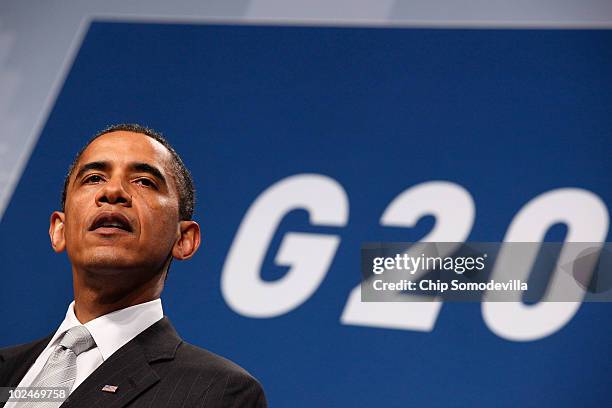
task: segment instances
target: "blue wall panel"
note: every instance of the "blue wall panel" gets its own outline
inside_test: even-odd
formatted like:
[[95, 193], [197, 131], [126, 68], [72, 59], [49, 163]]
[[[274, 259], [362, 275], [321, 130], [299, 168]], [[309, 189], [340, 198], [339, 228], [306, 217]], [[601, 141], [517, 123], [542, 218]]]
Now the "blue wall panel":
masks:
[[[0, 345], [24, 342], [49, 334], [59, 323], [71, 298], [71, 278], [66, 257], [53, 254], [47, 236], [49, 214], [57, 208], [63, 177], [72, 157], [92, 134], [111, 123], [138, 122], [163, 131], [192, 170], [198, 192], [196, 218], [203, 227], [204, 245], [193, 261], [173, 264], [163, 298], [165, 311], [186, 340], [236, 360], [263, 382], [272, 407], [322, 406], [602, 406], [609, 403], [612, 353], [608, 304], [584, 304], [570, 322], [551, 335], [535, 341], [517, 342], [499, 337], [484, 324], [479, 304], [444, 304], [432, 332], [424, 332], [341, 325], [340, 318], [350, 292], [359, 280], [359, 247], [363, 241], [416, 241], [432, 228], [435, 219], [426, 216], [412, 229], [382, 227], [379, 220], [387, 205], [407, 187], [433, 180], [447, 180], [464, 187], [475, 200], [476, 214], [470, 241], [501, 241], [513, 217], [531, 199], [550, 190], [567, 187], [583, 188], [599, 196], [608, 206], [611, 201], [612, 103], [612, 32], [607, 30], [493, 30], [285, 27], [213, 25], [173, 25], [94, 22], [87, 35], [0, 226], [3, 284], [0, 290], [0, 308], [6, 327]], [[263, 279], [274, 281], [288, 271], [273, 262], [282, 239], [288, 231], [338, 235], [341, 243], [322, 284], [308, 300], [288, 313], [267, 320], [242, 316], [228, 306], [220, 290], [221, 271], [239, 225], [252, 202], [267, 188], [287, 176], [314, 172], [334, 179], [346, 190], [350, 208], [348, 224], [343, 227], [312, 227], [304, 210], [291, 211], [283, 220], [272, 241], [261, 271]], [[563, 240], [564, 230], [552, 229], [546, 239]]]

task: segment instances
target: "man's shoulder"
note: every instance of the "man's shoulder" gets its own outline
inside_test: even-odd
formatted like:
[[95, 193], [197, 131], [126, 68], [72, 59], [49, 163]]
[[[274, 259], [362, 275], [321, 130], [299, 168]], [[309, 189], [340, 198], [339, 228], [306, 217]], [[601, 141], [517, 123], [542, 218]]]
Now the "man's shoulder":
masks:
[[199, 389], [203, 391], [203, 400], [222, 401], [221, 406], [252, 407], [267, 407], [266, 398], [262, 386], [259, 381], [246, 370], [230, 360], [198, 346], [182, 341], [176, 350], [174, 357], [168, 365], [173, 367], [172, 372], [179, 374], [186, 382], [187, 378], [193, 389]]
[[183, 341], [177, 349], [174, 361], [179, 365], [184, 366], [185, 369], [192, 370], [200, 374], [211, 374], [215, 376], [225, 377], [240, 380], [247, 382], [258, 382], [247, 370], [230, 360], [208, 350]]
[[209, 375], [216, 374], [248, 379], [253, 377], [246, 370], [230, 360], [201, 347], [188, 343], [180, 337], [168, 318], [164, 317], [137, 336], [134, 340], [142, 346], [150, 362], [160, 361], [165, 362], [170, 362], [172, 366], [187, 370]]
[[[126, 347], [126, 352], [114, 358], [114, 363], [119, 364], [121, 360], [128, 358], [128, 353], [137, 360], [141, 350], [160, 381], [159, 387], [165, 391], [151, 391], [163, 396], [167, 392], [174, 395], [182, 395], [185, 401], [191, 400], [198, 401], [199, 406], [230, 407], [267, 407], [266, 400], [261, 384], [247, 371], [233, 362], [212, 352], [184, 341], [178, 334], [168, 318], [164, 317], [137, 336]], [[184, 391], [175, 391], [182, 386]]]
[[0, 347], [0, 356], [18, 354], [29, 349], [40, 340], [34, 340], [36, 341], [14, 345]]
[[50, 340], [51, 336], [40, 338], [33, 341], [10, 346], [0, 347], [0, 358], [5, 358], [26, 353], [31, 352], [45, 346]]

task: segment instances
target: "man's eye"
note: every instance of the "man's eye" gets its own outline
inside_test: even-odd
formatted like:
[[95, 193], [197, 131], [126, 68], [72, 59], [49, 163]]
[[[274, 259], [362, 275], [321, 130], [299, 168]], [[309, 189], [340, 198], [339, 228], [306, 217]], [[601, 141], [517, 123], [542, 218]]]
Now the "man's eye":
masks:
[[86, 183], [97, 183], [103, 180], [101, 176], [97, 175], [93, 175], [86, 177], [83, 182]]
[[156, 184], [152, 181], [150, 179], [144, 178], [140, 178], [142, 179], [137, 179], [135, 182], [147, 187], [157, 188]]

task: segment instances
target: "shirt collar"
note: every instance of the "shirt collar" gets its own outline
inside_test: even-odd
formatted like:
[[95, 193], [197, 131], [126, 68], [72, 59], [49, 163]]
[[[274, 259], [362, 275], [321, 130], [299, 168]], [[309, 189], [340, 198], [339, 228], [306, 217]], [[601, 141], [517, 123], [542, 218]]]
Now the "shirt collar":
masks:
[[[84, 324], [91, 334], [104, 360], [108, 359], [112, 354], [147, 328], [156, 322], [163, 318], [163, 310], [160, 298], [151, 301], [132, 306], [109, 313], [99, 317]], [[74, 312], [74, 307], [75, 301], [70, 303], [65, 318], [47, 347], [52, 347], [66, 331], [73, 327], [81, 325]]]

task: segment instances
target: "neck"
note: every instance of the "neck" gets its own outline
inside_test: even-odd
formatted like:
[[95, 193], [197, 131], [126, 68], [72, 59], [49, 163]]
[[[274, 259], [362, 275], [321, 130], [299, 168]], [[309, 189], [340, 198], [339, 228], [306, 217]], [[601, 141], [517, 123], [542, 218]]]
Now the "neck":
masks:
[[159, 298], [163, 289], [165, 273], [164, 271], [154, 275], [149, 280], [142, 282], [126, 279], [135, 275], [131, 273], [110, 274], [98, 275], [73, 268], [73, 282], [75, 306], [74, 311], [78, 320], [84, 324], [96, 318], [112, 312]]

